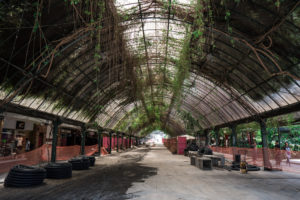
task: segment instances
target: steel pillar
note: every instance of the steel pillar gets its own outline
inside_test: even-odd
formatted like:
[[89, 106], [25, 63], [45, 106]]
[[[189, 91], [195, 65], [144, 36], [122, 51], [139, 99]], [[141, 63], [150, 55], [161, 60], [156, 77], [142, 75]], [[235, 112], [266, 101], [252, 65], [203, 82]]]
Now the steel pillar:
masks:
[[0, 109], [0, 144], [2, 141], [2, 131], [4, 123], [4, 116], [2, 111]]
[[99, 156], [101, 156], [101, 152], [102, 142], [102, 134], [101, 136], [102, 130], [98, 130], [98, 148]]
[[232, 131], [232, 145], [233, 147], [237, 147], [237, 136], [236, 129], [236, 125], [233, 125], [230, 127]]
[[200, 137], [201, 139], [200, 134], [199, 130], [196, 134], [196, 142], [197, 146], [199, 146], [200, 148], [201, 144], [201, 140]]
[[121, 148], [124, 149], [124, 145], [123, 147], [124, 143], [123, 145], [124, 135], [124, 133], [122, 133], [121, 136], [122, 137], [121, 144]]
[[208, 144], [209, 142], [209, 138], [208, 137], [209, 131], [207, 130], [204, 131], [205, 135], [205, 146], [206, 146], [210, 145]]
[[112, 150], [112, 132], [109, 132], [109, 154], [111, 154]]
[[86, 132], [86, 127], [87, 126], [83, 125], [81, 131], [81, 155], [85, 155], [85, 146]]
[[281, 150], [281, 137], [280, 126], [277, 127], [278, 137], [278, 142]]
[[129, 148], [131, 148], [131, 134], [129, 137]]
[[261, 131], [262, 143], [263, 157], [264, 169], [272, 169], [272, 166], [269, 159], [268, 149], [267, 134], [266, 125], [266, 121], [267, 120], [263, 119], [259, 121]]
[[219, 145], [219, 130], [217, 127], [215, 130], [214, 128], [215, 138], [215, 142], [217, 148]]
[[233, 160], [235, 160], [235, 156], [237, 153], [236, 149], [237, 145], [237, 136], [236, 129], [236, 125], [233, 125], [229, 128], [231, 128], [232, 134], [231, 133], [232, 137], [232, 148], [233, 156]]
[[116, 139], [116, 135], [114, 133], [113, 138], [113, 148], [111, 149], [115, 149], [116, 144], [115, 143]]
[[119, 152], [119, 133], [117, 133], [117, 152]]
[[51, 157], [51, 162], [56, 162], [56, 155], [57, 139], [58, 131], [58, 127], [60, 123], [61, 122], [57, 119], [58, 120], [54, 120], [53, 123], [53, 129], [52, 142]]

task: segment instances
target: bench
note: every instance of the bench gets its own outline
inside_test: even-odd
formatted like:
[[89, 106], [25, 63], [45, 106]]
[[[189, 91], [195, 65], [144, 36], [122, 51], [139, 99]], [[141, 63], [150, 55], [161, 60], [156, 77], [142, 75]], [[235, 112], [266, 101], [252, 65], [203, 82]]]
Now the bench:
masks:
[[205, 158], [208, 158], [212, 160], [212, 166], [217, 167], [223, 167], [225, 164], [225, 160], [224, 156], [216, 155], [204, 155]]
[[190, 157], [199, 155], [198, 154], [198, 152], [196, 151], [188, 151], [188, 156]]
[[190, 163], [191, 165], [195, 165], [196, 157], [197, 156], [191, 156], [190, 159]]
[[207, 170], [211, 170], [212, 168], [212, 160], [208, 158], [202, 157], [197, 157], [196, 160], [195, 165], [196, 163], [196, 167], [200, 168], [198, 169]]

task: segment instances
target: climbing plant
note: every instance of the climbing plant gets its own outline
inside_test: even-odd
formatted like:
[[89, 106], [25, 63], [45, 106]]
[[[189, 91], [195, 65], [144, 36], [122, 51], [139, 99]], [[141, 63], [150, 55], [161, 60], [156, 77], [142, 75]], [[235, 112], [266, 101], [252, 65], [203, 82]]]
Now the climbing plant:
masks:
[[[204, 103], [212, 113], [218, 115], [221, 121], [228, 114], [219, 112], [223, 109], [206, 98], [205, 95], [213, 95], [218, 99], [219, 88], [225, 91], [235, 103], [242, 105], [240, 109], [251, 115], [256, 115], [257, 111], [248, 104], [247, 98], [268, 102], [264, 97], [278, 91], [282, 85], [278, 82], [284, 82], [288, 88], [298, 79], [298, 57], [284, 52], [280, 54], [278, 47], [292, 41], [297, 45], [299, 41], [298, 32], [289, 30], [287, 24], [299, 25], [299, 3], [289, 3], [285, 0], [250, 1], [228, 0], [194, 0], [183, 6], [180, 0], [150, 0], [138, 1], [133, 6], [127, 5], [125, 9], [119, 10], [116, 1], [71, 0], [55, 1], [65, 13], [61, 12], [59, 24], [52, 24], [52, 17], [46, 14], [52, 9], [53, 1], [45, 0], [28, 1], [4, 0], [0, 2], [0, 24], [4, 27], [0, 31], [1, 40], [5, 35], [3, 30], [13, 28], [15, 40], [8, 40], [7, 46], [12, 46], [12, 52], [4, 62], [3, 69], [12, 66], [21, 70], [20, 77], [25, 73], [29, 80], [17, 85], [19, 76], [7, 79], [8, 69], [1, 77], [1, 86], [5, 92], [3, 104], [13, 101], [19, 103], [26, 97], [44, 98], [46, 102], [53, 102], [52, 109], [64, 116], [74, 115], [81, 119], [94, 121], [102, 113], [107, 119], [102, 125], [111, 126], [126, 132], [130, 126], [133, 132], [145, 133], [150, 130], [155, 129], [174, 131], [172, 126], [181, 125], [189, 134], [202, 129], [199, 121], [205, 121], [205, 125], [213, 127], [216, 123], [203, 118], [211, 113], [201, 113], [198, 109], [192, 116], [183, 106], [193, 94], [195, 87], [205, 87], [199, 78], [208, 79], [214, 85], [195, 105], [191, 105], [190, 112]], [[242, 27], [233, 26], [244, 20], [236, 10], [242, 9], [242, 5], [249, 6], [253, 5], [266, 5], [266, 9], [277, 14], [274, 25], [265, 30], [251, 32], [243, 35]], [[255, 76], [249, 77], [250, 81], [245, 87], [239, 87], [236, 80], [245, 75], [238, 68], [257, 71], [263, 80], [269, 80], [270, 89], [261, 85], [263, 91], [245, 92], [252, 88], [251, 83], [259, 82]], [[21, 37], [24, 44], [24, 62], [12, 63], [14, 54], [18, 49], [16, 40]], [[224, 54], [230, 49], [229, 53], [241, 50], [248, 57], [240, 58]], [[291, 120], [279, 119], [268, 120], [268, 126], [277, 126], [285, 120], [288, 125]], [[262, 22], [270, 20], [260, 20], [256, 12], [249, 12], [249, 18]], [[155, 20], [162, 17], [163, 23], [155, 21], [155, 27], [147, 27], [154, 16]], [[117, 114], [110, 114], [110, 109], [118, 109], [117, 113], [125, 113], [121, 120]], [[250, 69], [245, 66], [244, 59], [257, 65]], [[37, 77], [46, 82], [46, 86], [40, 87]], [[219, 62], [226, 63], [231, 66], [219, 67]], [[5, 48], [0, 48], [1, 54], [7, 54]], [[153, 39], [147, 31], [152, 32], [157, 38]], [[110, 108], [110, 104], [119, 105]], [[248, 24], [240, 24], [248, 28]], [[284, 61], [280, 61], [284, 57], [288, 58]], [[241, 98], [240, 94], [244, 94], [245, 98]], [[28, 38], [22, 37], [28, 33]], [[133, 105], [127, 110], [127, 105]], [[130, 31], [134, 32], [129, 38]], [[286, 38], [280, 38], [284, 34]]]

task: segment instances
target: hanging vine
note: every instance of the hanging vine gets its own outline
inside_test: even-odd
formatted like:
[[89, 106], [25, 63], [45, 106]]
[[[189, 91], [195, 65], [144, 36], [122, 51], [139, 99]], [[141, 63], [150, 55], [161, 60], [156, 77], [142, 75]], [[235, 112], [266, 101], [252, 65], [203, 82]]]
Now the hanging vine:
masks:
[[[255, 75], [242, 74], [244, 69], [257, 71], [262, 80], [275, 85], [276, 76], [289, 77], [285, 87], [299, 79], [296, 72], [299, 60], [289, 47], [285, 48], [286, 52], [279, 53], [280, 44], [285, 42], [282, 37], [287, 31], [286, 43], [298, 42], [297, 31], [291, 33], [289, 24], [299, 25], [299, 9], [300, 1], [270, 0], [263, 2], [254, 1], [253, 4], [263, 5], [274, 13], [274, 21], [267, 26], [265, 30], [255, 30], [248, 34], [248, 23], [237, 10], [241, 8], [251, 8], [251, 2], [236, 0], [199, 0], [191, 1], [186, 4], [176, 0], [140, 0], [135, 4], [120, 10], [115, 1], [69, 0], [60, 1], [38, 0], [31, 4], [26, 1], [20, 2], [13, 0], [7, 12], [0, 7], [0, 21], [4, 28], [0, 29], [0, 36], [5, 35], [3, 30], [10, 29], [13, 24], [14, 40], [9, 38], [6, 47], [13, 45], [10, 55], [3, 59], [5, 72], [2, 90], [8, 89], [0, 106], [10, 102], [22, 102], [24, 98], [34, 94], [38, 102], [41, 92], [46, 101], [54, 102], [53, 109], [65, 116], [73, 115], [81, 119], [96, 120], [100, 113], [110, 119], [102, 124], [114, 125], [124, 131], [130, 127], [136, 132], [144, 132], [154, 129], [171, 130], [170, 126], [175, 126], [184, 121], [187, 130], [201, 129], [199, 120], [206, 120], [197, 109], [198, 120], [187, 113], [181, 113], [183, 103], [194, 104], [185, 99], [192, 96], [201, 81], [200, 76], [216, 85], [206, 95], [217, 93], [220, 89], [230, 96], [230, 103], [238, 103], [245, 112], [257, 116], [257, 110], [249, 105], [246, 95], [252, 97], [248, 91], [261, 87], [260, 85], [250, 86], [257, 80]], [[191, 105], [191, 110], [204, 102], [211, 113], [222, 116], [223, 108], [210, 102], [202, 93], [195, 105]], [[59, 24], [49, 13], [54, 4], [60, 8], [66, 9], [66, 13], [60, 12]], [[119, 120], [118, 116], [110, 113], [110, 104], [118, 105], [113, 109], [118, 109], [127, 116], [114, 124], [113, 120]], [[239, 79], [244, 80], [238, 76], [246, 76], [250, 84], [240, 88], [234, 81]], [[11, 80], [7, 80], [9, 67], [19, 69], [21, 73], [11, 76]], [[263, 20], [251, 16], [249, 23], [254, 27], [261, 27], [250, 20], [267, 25]], [[279, 92], [279, 86], [273, 90], [261, 95], [261, 99], [273, 92]], [[19, 61], [21, 56], [13, 58], [19, 51], [25, 56], [24, 62]], [[241, 51], [235, 55], [244, 55], [244, 58], [236, 58], [228, 54]], [[255, 10], [250, 15], [262, 14]], [[4, 47], [0, 52], [7, 54]], [[127, 110], [127, 105], [135, 106]], [[210, 126], [215, 125], [208, 122], [204, 122]], [[153, 28], [151, 20], [156, 22]], [[22, 75], [27, 78], [19, 80]], [[45, 84], [41, 88], [38, 83]], [[11, 3], [5, 0], [5, 5]], [[130, 31], [136, 32], [130, 35]], [[15, 42], [21, 37], [21, 41]], [[256, 96], [261, 94], [254, 92]], [[176, 125], [174, 118], [178, 120]]]

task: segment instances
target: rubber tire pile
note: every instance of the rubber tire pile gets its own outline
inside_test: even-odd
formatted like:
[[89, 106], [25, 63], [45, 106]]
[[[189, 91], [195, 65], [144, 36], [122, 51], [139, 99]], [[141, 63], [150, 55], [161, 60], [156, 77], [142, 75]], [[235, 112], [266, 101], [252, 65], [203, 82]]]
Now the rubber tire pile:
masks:
[[200, 155], [204, 155], [202, 154], [207, 155], [213, 155], [213, 151], [208, 147], [200, 147], [198, 151], [199, 156]]
[[76, 157], [78, 158], [89, 159], [90, 163], [89, 167], [91, 167], [95, 165], [95, 156], [88, 156], [83, 155]]
[[4, 186], [7, 187], [26, 187], [38, 185], [42, 184], [44, 180], [46, 177], [46, 170], [41, 168], [32, 167], [23, 165], [16, 165], [18, 166], [14, 166], [9, 172], [4, 182]]
[[[247, 168], [246, 166], [247, 171], [259, 171], [260, 169], [260, 168], [254, 165], [247, 164]], [[231, 170], [240, 171], [240, 163], [232, 162], [231, 169]]]
[[68, 178], [72, 177], [72, 170], [84, 170], [89, 169], [89, 167], [95, 165], [95, 156], [79, 156], [68, 161], [68, 163], [49, 163], [43, 168], [34, 167], [22, 165], [18, 165], [13, 167], [9, 172], [4, 182], [4, 187], [26, 187], [38, 185], [42, 184], [45, 178], [61, 179]]
[[[233, 161], [231, 166], [230, 167], [231, 170], [240, 171], [240, 167], [241, 157], [238, 153], [236, 156], [235, 154], [235, 161]], [[254, 165], [247, 164], [247, 168], [246, 166], [247, 171], [259, 171], [260, 169], [260, 168]]]
[[72, 164], [70, 163], [50, 163], [46, 165], [45, 168], [47, 172], [47, 178], [58, 179], [63, 179], [72, 177]]
[[183, 150], [185, 151], [198, 151], [199, 148], [196, 143], [192, 142], [194, 143], [189, 144], [186, 149]]
[[96, 160], [94, 156], [86, 156], [89, 158], [90, 162], [90, 166], [95, 166], [95, 160]]
[[70, 160], [68, 162], [72, 164], [72, 169], [75, 170], [85, 170], [89, 169], [89, 168], [91, 164], [90, 158], [86, 156], [79, 156], [81, 157], [77, 157]]

